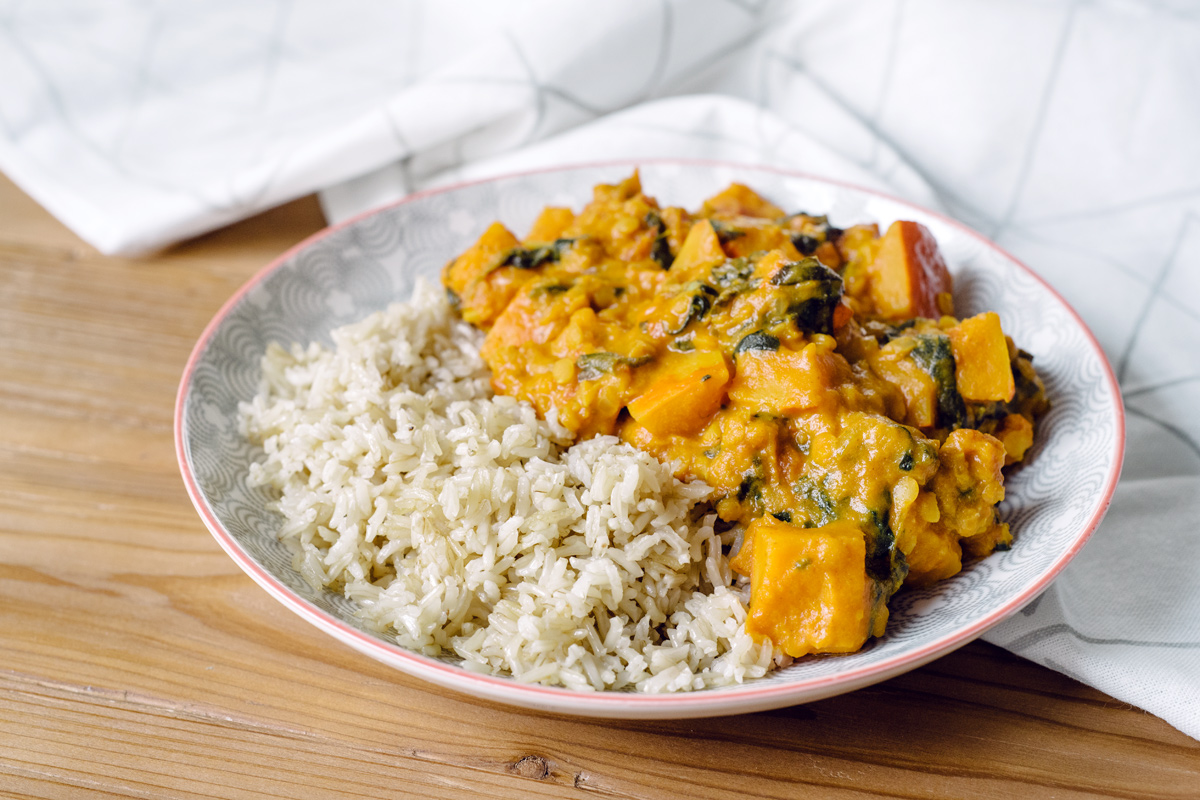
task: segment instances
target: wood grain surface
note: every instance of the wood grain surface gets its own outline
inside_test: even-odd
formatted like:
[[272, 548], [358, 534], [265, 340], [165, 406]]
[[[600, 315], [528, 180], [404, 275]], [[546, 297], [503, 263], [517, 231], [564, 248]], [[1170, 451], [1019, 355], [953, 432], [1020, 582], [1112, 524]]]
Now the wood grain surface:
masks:
[[415, 681], [344, 647], [292, 615], [242, 574], [208, 534], [185, 495], [173, 452], [172, 417], [176, 386], [191, 347], [213, 314], [256, 270], [323, 224], [315, 199], [305, 199], [149, 258], [104, 258], [77, 239], [5, 179], [0, 178], [0, 798], [590, 798], [1013, 798], [1200, 798], [1200, 744], [1156, 718], [992, 646], [977, 642], [905, 676], [844, 696], [775, 712], [680, 722], [609, 722], [556, 717], [482, 703]]

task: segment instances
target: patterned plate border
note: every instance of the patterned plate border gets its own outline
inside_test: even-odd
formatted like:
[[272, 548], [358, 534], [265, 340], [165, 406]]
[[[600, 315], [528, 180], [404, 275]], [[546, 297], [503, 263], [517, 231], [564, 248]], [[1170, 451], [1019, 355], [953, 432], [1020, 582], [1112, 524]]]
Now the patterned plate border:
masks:
[[[222, 307], [198, 340], [183, 373], [175, 409], [176, 451], [185, 486], [205, 525], [240, 568], [285, 606], [347, 645], [418, 678], [477, 697], [539, 710], [598, 717], [677, 718], [749, 712], [812, 701], [868, 685], [920, 666], [968, 642], [1033, 600], [1077, 553], [1103, 518], [1119, 476], [1124, 449], [1125, 423], [1122, 402], [1112, 370], [1094, 337], [1067, 303], [1036, 274], [977, 233], [944, 216], [867, 189], [799, 173], [718, 162], [651, 160], [581, 165], [509, 175], [420, 193], [313, 235], [261, 270]], [[497, 218], [521, 232], [547, 203], [581, 207], [595, 182], [620, 180], [637, 166], [647, 191], [665, 203], [691, 207], [735, 179], [748, 184], [787, 209], [829, 214], [834, 225], [913, 218], [932, 228], [955, 275], [955, 301], [962, 314], [995, 308], [1020, 346], [1034, 354], [1054, 406], [1039, 427], [1039, 440], [1026, 463], [1007, 478], [1008, 496], [1001, 509], [1017, 536], [1013, 549], [976, 563], [932, 589], [903, 592], [893, 600], [888, 634], [853, 655], [808, 658], [762, 679], [739, 686], [672, 695], [645, 695], [628, 692], [578, 692], [465, 671], [454, 661], [415, 654], [361, 625], [345, 597], [309, 587], [291, 567], [290, 552], [273, 537], [279, 520], [267, 507], [267, 493], [246, 487], [245, 476], [256, 451], [237, 433], [236, 404], [253, 396], [258, 384], [260, 358], [268, 342], [329, 341], [329, 331], [407, 296], [417, 275], [435, 277], [442, 264]]]

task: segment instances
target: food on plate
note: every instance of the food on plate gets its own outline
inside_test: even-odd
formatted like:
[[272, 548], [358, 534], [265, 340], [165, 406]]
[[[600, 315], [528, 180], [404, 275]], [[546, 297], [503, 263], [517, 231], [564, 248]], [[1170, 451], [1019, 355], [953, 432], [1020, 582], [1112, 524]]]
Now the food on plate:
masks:
[[993, 311], [954, 318], [951, 275], [930, 230], [914, 221], [895, 221], [882, 233], [874, 223], [835, 228], [825, 216], [786, 212], [746, 187], [734, 183], [694, 211], [662, 206], [644, 193], [636, 173], [622, 183], [596, 186], [593, 201], [581, 210], [545, 208], [523, 240], [497, 222], [443, 270], [443, 284], [463, 319], [486, 332], [481, 349], [495, 392], [528, 402], [579, 440], [614, 435], [669, 466], [677, 479], [709, 486], [718, 527], [736, 531], [729, 564], [750, 589], [745, 631], [789, 657], [854, 651], [885, 630], [888, 600], [903, 585], [924, 586], [958, 573], [964, 561], [1010, 547], [1012, 534], [995, 509], [1004, 495], [1002, 467], [1022, 461], [1033, 441], [1034, 422], [1048, 405], [1030, 355], [1015, 346]]
[[249, 482], [274, 489], [298, 573], [353, 600], [364, 623], [404, 647], [475, 670], [579, 690], [680, 691], [741, 683], [809, 654], [853, 652], [886, 629], [888, 599], [903, 585], [929, 585], [1012, 541], [995, 508], [1004, 495], [1002, 468], [1025, 458], [1046, 399], [1029, 355], [1013, 345], [993, 312], [954, 318], [950, 274], [930, 231], [914, 222], [836, 228], [823, 216], [787, 212], [736, 183], [692, 211], [660, 205], [642, 191], [637, 174], [615, 185], [599, 185], [584, 209], [546, 208], [522, 240], [497, 222], [443, 269], [443, 290], [421, 282], [410, 300], [332, 333], [332, 344], [267, 348], [259, 394], [240, 409], [244, 435], [264, 449]]
[[760, 676], [787, 659], [767, 642], [755, 642], [744, 627], [747, 612], [722, 550], [733, 542], [730, 530], [717, 534], [707, 486], [679, 481], [659, 461], [610, 435], [574, 443], [570, 432], [514, 398], [494, 395], [479, 351], [483, 336], [453, 314], [442, 290], [424, 282], [410, 300], [332, 333], [332, 346], [270, 346], [263, 360], [263, 384], [256, 398], [242, 407], [243, 432], [265, 449], [249, 480], [279, 492], [276, 507], [286, 520], [278, 536], [295, 548], [294, 566], [312, 585], [329, 587], [356, 602], [365, 622], [400, 645], [431, 656], [454, 657], [467, 669], [582, 690], [619, 689], [659, 692], [733, 684]]

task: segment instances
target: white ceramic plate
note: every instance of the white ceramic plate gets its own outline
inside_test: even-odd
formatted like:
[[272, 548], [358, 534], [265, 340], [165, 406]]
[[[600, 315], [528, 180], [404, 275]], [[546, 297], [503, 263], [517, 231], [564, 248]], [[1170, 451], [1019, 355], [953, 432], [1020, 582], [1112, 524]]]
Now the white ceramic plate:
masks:
[[902, 592], [893, 599], [887, 634], [853, 655], [814, 657], [742, 686], [668, 695], [571, 691], [467, 672], [451, 658], [437, 659], [410, 652], [360, 624], [348, 599], [310, 587], [292, 567], [290, 551], [274, 537], [281, 519], [269, 509], [267, 490], [247, 488], [245, 478], [257, 451], [237, 433], [237, 404], [254, 396], [267, 343], [330, 342], [329, 331], [407, 297], [417, 275], [436, 279], [439, 269], [497, 219], [522, 234], [545, 204], [583, 207], [594, 184], [626, 178], [634, 163], [580, 166], [504, 177], [421, 194], [313, 236], [261, 271], [223, 307], [198, 340], [182, 378], [175, 416], [176, 449], [187, 490], [207, 527], [239, 566], [280, 602], [343, 643], [414, 676], [475, 696], [529, 708], [600, 717], [663, 718], [741, 713], [811, 701], [872, 684], [914, 668], [967, 643], [1035, 598], [1079, 550], [1105, 513], [1119, 474], [1124, 444], [1124, 411], [1113, 374], [1094, 338], [1064, 300], [1030, 270], [974, 232], [942, 216], [871, 191], [802, 175], [736, 165], [653, 161], [639, 164], [644, 188], [662, 203], [692, 208], [733, 180], [748, 184], [786, 210], [828, 214], [835, 225], [913, 219], [932, 229], [955, 276], [955, 305], [962, 317], [987, 309], [999, 311], [1006, 331], [1034, 357], [1054, 407], [1038, 426], [1038, 439], [1025, 464], [1009, 475], [1002, 513], [1016, 535], [1013, 550], [994, 554], [930, 589]]

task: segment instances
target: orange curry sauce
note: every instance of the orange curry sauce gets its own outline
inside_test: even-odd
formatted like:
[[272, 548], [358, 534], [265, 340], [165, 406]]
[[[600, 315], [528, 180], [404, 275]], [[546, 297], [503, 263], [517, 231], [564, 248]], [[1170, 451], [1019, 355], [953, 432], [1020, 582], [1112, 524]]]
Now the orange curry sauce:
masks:
[[613, 433], [670, 465], [681, 480], [700, 479], [714, 488], [719, 518], [744, 527], [743, 543], [730, 565], [752, 582], [746, 630], [791, 655], [852, 652], [885, 629], [888, 600], [901, 585], [925, 585], [959, 572], [962, 562], [1010, 545], [1011, 535], [994, 508], [1004, 495], [1001, 467], [1021, 460], [1033, 440], [1033, 421], [1048, 405], [1029, 355], [1015, 347], [990, 311], [961, 321], [953, 317], [950, 276], [930, 231], [915, 222], [895, 222], [882, 237], [873, 223], [838, 230], [822, 216], [787, 213], [738, 183], [707, 200], [698, 212], [660, 205], [642, 191], [637, 173], [617, 185], [597, 185], [592, 202], [578, 214], [566, 208], [546, 207], [522, 241], [497, 222], [443, 271], [443, 283], [465, 320], [488, 332], [482, 349], [497, 392], [526, 400], [582, 437]]

